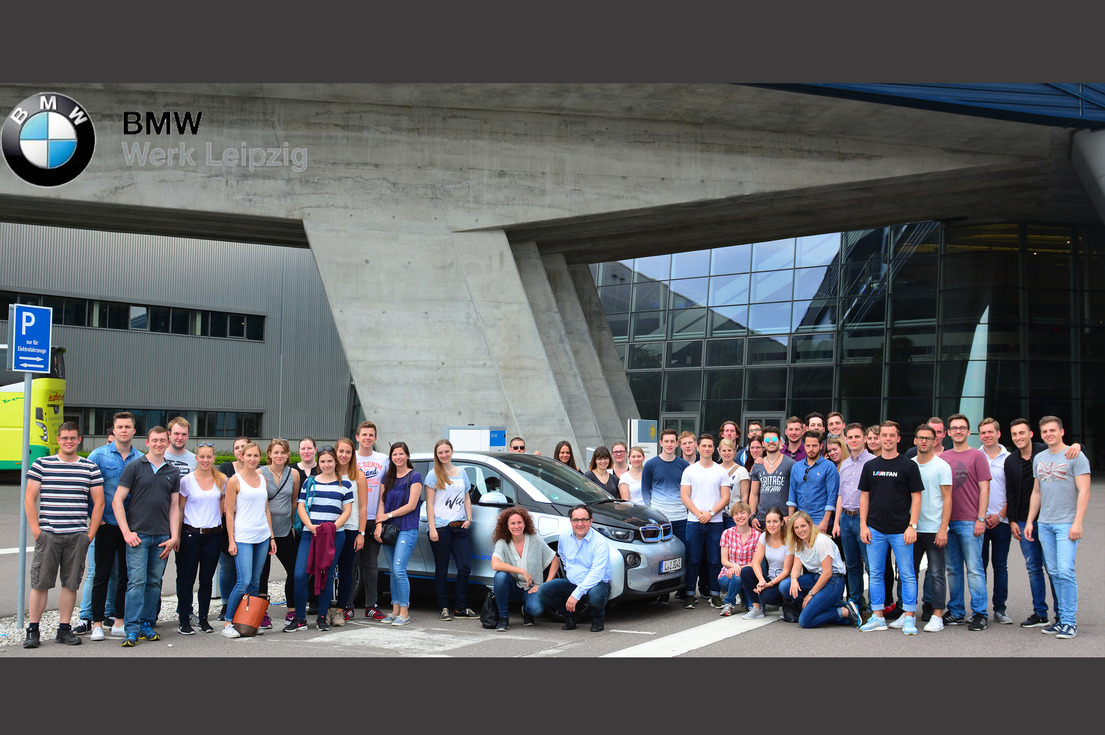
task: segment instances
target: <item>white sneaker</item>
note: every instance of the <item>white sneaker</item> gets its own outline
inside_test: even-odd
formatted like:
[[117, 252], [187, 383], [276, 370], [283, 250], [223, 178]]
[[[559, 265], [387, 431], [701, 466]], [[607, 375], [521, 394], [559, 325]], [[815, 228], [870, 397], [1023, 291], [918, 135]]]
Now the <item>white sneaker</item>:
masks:
[[743, 619], [749, 620], [762, 618], [766, 617], [764, 611], [760, 608], [752, 607], [748, 612], [743, 615]]
[[111, 627], [111, 636], [113, 637], [126, 638], [125, 625], [119, 625]]
[[897, 618], [893, 621], [888, 624], [888, 627], [892, 629], [902, 629], [905, 623], [906, 616], [902, 615]]
[[938, 632], [944, 630], [944, 623], [942, 617], [933, 615], [927, 623], [923, 626], [923, 631], [928, 632]]
[[228, 625], [223, 628], [222, 633], [223, 637], [231, 639], [240, 638], [240, 635], [236, 629], [231, 625]]
[[105, 638], [104, 632], [102, 626], [100, 627], [94, 627], [91, 632], [90, 640], [95, 641], [103, 641]]

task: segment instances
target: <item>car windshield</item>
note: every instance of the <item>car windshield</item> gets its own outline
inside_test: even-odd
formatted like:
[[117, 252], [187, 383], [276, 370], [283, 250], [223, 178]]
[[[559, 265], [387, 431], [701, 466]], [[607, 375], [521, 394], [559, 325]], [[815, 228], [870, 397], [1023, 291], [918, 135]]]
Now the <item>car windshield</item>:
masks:
[[583, 503], [591, 503], [610, 499], [609, 495], [582, 475], [564, 464], [548, 458], [514, 454], [497, 455], [499, 460], [525, 478], [553, 503], [563, 505], [573, 505]]

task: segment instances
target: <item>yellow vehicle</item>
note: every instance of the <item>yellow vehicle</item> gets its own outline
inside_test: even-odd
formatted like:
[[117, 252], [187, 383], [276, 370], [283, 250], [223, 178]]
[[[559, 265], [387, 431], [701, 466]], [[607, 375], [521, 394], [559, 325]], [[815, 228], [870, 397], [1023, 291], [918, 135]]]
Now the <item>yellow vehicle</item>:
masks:
[[[30, 458], [32, 462], [39, 457], [57, 453], [58, 447], [56, 440], [58, 427], [64, 420], [63, 406], [66, 387], [63, 353], [64, 349], [54, 348], [51, 357], [51, 373], [32, 378], [31, 405]], [[24, 385], [22, 381], [0, 387], [0, 470], [18, 470], [22, 469], [24, 401]]]

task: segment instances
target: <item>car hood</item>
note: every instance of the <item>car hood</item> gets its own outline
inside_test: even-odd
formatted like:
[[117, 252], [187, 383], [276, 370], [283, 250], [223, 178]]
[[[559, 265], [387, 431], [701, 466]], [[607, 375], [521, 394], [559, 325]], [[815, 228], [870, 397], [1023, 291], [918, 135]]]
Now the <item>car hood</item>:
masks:
[[[637, 529], [643, 526], [654, 525], [660, 525], [669, 522], [666, 516], [658, 510], [638, 504], [619, 500], [620, 501], [592, 503], [588, 506], [592, 511], [594, 522], [613, 527], [632, 529]], [[568, 517], [571, 507], [558, 504], [552, 504], [563, 516]]]

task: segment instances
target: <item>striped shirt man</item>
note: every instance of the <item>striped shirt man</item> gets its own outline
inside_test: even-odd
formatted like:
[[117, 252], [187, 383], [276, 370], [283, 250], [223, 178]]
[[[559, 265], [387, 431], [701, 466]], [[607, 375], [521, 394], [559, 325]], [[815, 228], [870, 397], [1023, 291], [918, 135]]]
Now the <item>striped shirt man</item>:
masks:
[[57, 534], [87, 532], [89, 527], [89, 511], [91, 504], [91, 488], [104, 485], [102, 475], [96, 463], [80, 457], [74, 462], [67, 462], [54, 455], [36, 459], [27, 473], [28, 479], [38, 481], [41, 485], [39, 504], [39, 525], [42, 530]]

